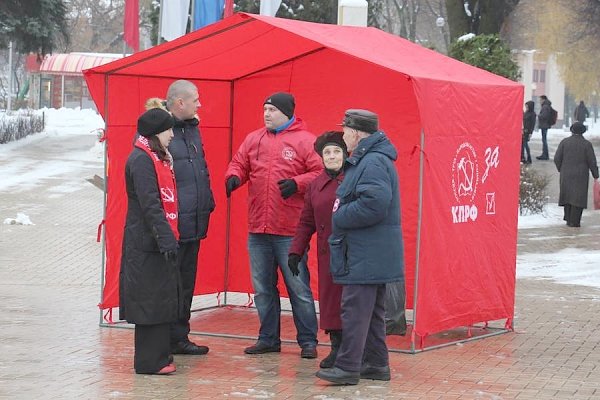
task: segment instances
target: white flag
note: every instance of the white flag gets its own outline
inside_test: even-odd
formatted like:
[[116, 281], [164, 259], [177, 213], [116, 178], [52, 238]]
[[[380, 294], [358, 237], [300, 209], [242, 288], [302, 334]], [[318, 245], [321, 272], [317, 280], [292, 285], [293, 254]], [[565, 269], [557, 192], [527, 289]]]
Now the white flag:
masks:
[[260, 3], [260, 15], [265, 15], [274, 17], [279, 8], [281, 4], [281, 0], [261, 0]]
[[169, 41], [184, 35], [186, 31], [189, 10], [190, 0], [162, 0], [161, 5], [161, 30], [160, 34], [165, 40]]

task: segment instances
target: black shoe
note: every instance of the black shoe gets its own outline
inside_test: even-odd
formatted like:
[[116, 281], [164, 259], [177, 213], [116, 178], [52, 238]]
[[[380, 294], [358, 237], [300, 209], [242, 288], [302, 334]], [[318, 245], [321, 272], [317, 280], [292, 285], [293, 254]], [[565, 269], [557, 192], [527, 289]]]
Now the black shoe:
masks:
[[360, 378], [366, 379], [386, 381], [390, 381], [391, 377], [391, 374], [389, 366], [382, 367], [378, 367], [372, 366], [366, 363], [362, 366], [360, 374]]
[[547, 156], [537, 156], [536, 159], [539, 160], [549, 160], [549, 157]]
[[258, 341], [255, 345], [245, 348], [244, 352], [247, 354], [260, 354], [276, 352], [281, 352], [281, 348], [280, 345], [270, 346], [268, 346]]
[[324, 380], [337, 384], [344, 385], [355, 385], [359, 383], [360, 377], [360, 372], [353, 372], [345, 371], [337, 367], [332, 368], [324, 369], [319, 370], [316, 374], [317, 377]]
[[317, 352], [316, 345], [305, 345], [302, 349], [300, 354], [301, 358], [312, 359], [317, 358]]
[[169, 364], [171, 364], [175, 361], [174, 360], [173, 354], [169, 354], [168, 359]]
[[172, 349], [171, 353], [174, 354], [200, 355], [204, 355], [208, 353], [210, 349], [206, 346], [198, 345], [190, 341], [183, 341], [178, 343]]

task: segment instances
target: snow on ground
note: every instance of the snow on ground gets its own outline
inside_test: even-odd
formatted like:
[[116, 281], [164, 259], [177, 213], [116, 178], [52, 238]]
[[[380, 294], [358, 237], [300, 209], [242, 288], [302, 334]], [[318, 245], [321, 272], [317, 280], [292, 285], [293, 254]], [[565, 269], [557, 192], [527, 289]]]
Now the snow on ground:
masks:
[[[91, 136], [96, 139], [95, 144], [87, 150], [71, 152], [65, 152], [60, 159], [42, 163], [35, 159], [23, 157], [15, 158], [9, 163], [3, 166], [3, 177], [0, 181], [0, 191], [9, 188], [14, 191], [31, 189], [36, 186], [43, 180], [69, 174], [71, 171], [89, 168], [97, 168], [99, 163], [103, 163], [103, 144], [97, 141], [99, 134], [104, 127], [104, 120], [92, 109], [52, 109], [44, 108], [37, 112], [44, 113], [45, 125], [45, 131], [30, 135], [20, 140], [0, 145], [0, 155], [5, 159], [9, 159], [12, 152], [19, 148], [29, 146], [49, 137], [72, 137], [76, 135]], [[53, 188], [54, 196], [61, 191]], [[84, 182], [77, 183], [79, 189], [83, 186]], [[74, 191], [70, 184], [70, 192]], [[67, 193], [64, 189], [61, 193]]]
[[559, 283], [589, 286], [600, 288], [600, 271], [597, 269], [600, 264], [600, 251], [595, 251], [569, 248], [555, 253], [548, 253], [528, 254], [517, 256], [517, 278], [527, 278], [550, 279]]
[[[598, 269], [600, 262], [600, 251], [584, 251], [580, 249], [568, 249], [552, 254], [520, 254], [517, 259], [517, 278], [552, 279], [560, 283], [574, 284], [592, 286], [600, 288], [600, 273]], [[76, 169], [89, 168], [97, 168], [98, 163], [102, 163], [103, 145], [97, 142], [93, 147], [85, 151], [65, 154], [63, 159], [53, 161], [40, 166], [38, 160], [23, 158], [13, 159], [3, 167], [3, 177], [0, 181], [0, 193], [7, 188], [23, 190], [36, 186], [40, 180], [66, 174]], [[91, 135], [98, 136], [98, 130], [104, 127], [103, 119], [92, 109], [43, 109], [46, 120], [46, 128], [44, 132], [31, 135], [19, 141], [0, 145], [0, 155], [6, 160], [14, 149], [30, 144], [49, 136]], [[556, 204], [548, 204], [542, 214], [519, 217], [518, 229], [548, 228], [548, 233], [529, 240], [552, 240], [553, 228], [564, 225], [562, 218], [563, 209]], [[60, 196], [80, 189], [84, 183], [71, 181], [64, 182], [49, 189], [50, 197]], [[557, 145], [562, 139], [571, 135], [567, 128], [549, 129], [548, 141]], [[600, 139], [600, 120], [594, 124], [592, 120], [588, 120], [588, 131], [584, 136], [589, 139]], [[538, 131], [533, 140], [540, 140]], [[7, 223], [19, 223], [16, 218]], [[27, 224], [26, 219], [21, 216], [20, 220]], [[574, 231], [573, 235], [583, 235]]]

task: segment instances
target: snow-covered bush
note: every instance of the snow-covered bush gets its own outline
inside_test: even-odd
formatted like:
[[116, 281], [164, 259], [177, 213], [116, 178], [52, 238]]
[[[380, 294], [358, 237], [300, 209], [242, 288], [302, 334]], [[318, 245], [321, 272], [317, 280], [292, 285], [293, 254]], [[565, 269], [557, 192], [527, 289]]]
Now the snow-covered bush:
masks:
[[521, 165], [520, 180], [519, 211], [520, 215], [537, 214], [542, 213], [547, 201], [547, 194], [546, 190], [550, 180], [549, 177], [538, 172], [527, 164]]
[[5, 114], [5, 113], [0, 114], [0, 144], [21, 139], [33, 133], [44, 131], [44, 117], [43, 113], [35, 112], [32, 110], [18, 110], [20, 111]]

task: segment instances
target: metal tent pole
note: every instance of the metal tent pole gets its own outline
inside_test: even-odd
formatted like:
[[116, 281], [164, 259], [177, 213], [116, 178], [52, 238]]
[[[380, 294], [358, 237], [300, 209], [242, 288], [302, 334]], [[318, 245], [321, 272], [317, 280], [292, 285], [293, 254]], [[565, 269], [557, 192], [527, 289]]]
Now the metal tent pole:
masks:
[[[417, 326], [417, 308], [419, 267], [420, 257], [421, 232], [422, 214], [423, 186], [424, 155], [424, 130], [422, 128], [421, 130], [419, 156], [419, 179], [418, 202], [417, 227], [416, 240], [415, 277], [413, 291], [413, 333], [416, 326]], [[411, 339], [411, 351], [415, 353], [415, 341]], [[412, 336], [414, 339], [414, 334]]]

